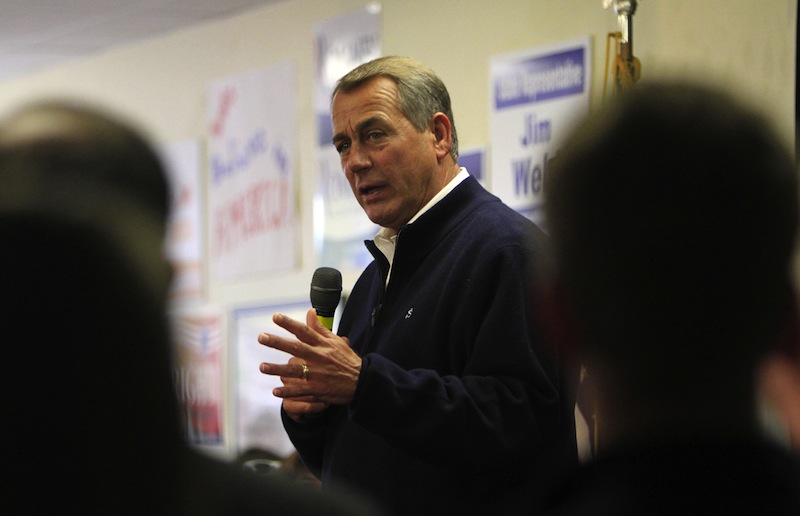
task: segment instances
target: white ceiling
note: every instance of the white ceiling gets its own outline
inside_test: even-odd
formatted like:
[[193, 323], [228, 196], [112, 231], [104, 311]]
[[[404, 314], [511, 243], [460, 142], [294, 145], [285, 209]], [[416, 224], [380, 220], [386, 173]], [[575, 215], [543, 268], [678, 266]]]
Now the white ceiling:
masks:
[[40, 70], [140, 40], [159, 36], [194, 25], [232, 16], [254, 9], [287, 0], [0, 0], [0, 80], [6, 79]]

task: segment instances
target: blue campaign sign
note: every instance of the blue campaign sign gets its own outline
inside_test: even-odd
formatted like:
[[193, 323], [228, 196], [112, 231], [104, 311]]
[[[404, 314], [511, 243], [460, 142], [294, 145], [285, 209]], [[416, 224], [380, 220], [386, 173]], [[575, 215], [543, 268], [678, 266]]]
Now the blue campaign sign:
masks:
[[490, 90], [490, 162], [487, 173], [489, 189], [510, 206], [538, 224], [545, 224], [542, 218], [542, 208], [550, 160], [556, 157], [561, 143], [576, 120], [588, 113], [591, 78], [590, 41], [588, 37], [496, 56], [491, 59]]
[[581, 47], [562, 52], [530, 58], [507, 64], [494, 77], [494, 108], [499, 109], [582, 93], [586, 85], [586, 75], [584, 67], [584, 58], [585, 48]]

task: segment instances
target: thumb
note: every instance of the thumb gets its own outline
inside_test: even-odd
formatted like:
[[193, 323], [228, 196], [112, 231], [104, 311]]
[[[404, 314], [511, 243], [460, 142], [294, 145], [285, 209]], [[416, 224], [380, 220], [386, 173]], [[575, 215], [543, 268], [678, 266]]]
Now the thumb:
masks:
[[331, 329], [329, 329], [324, 323], [323, 325], [322, 317], [317, 315], [316, 311], [313, 307], [308, 310], [306, 322], [307, 326], [315, 331], [325, 337], [330, 337], [334, 335]]

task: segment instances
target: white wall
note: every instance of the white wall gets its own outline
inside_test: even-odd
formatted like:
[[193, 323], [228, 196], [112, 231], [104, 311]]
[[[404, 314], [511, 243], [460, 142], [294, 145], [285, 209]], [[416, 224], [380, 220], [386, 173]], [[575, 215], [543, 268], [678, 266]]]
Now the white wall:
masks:
[[[322, 20], [364, 7], [366, 0], [291, 0], [284, 3], [131, 46], [29, 76], [0, 83], [0, 111], [17, 105], [23, 99], [52, 94], [85, 97], [112, 107], [136, 119], [162, 143], [201, 138], [205, 135], [206, 86], [211, 79], [288, 60], [296, 62], [298, 78], [300, 204], [303, 233], [302, 268], [294, 273], [252, 278], [236, 283], [221, 284], [210, 279], [208, 300], [225, 306], [243, 302], [291, 298], [304, 294], [316, 264], [311, 242], [311, 200], [315, 179], [313, 99], [313, 27]], [[596, 106], [601, 96], [607, 32], [619, 30], [613, 9], [603, 10], [601, 0], [383, 0], [383, 54], [406, 54], [426, 62], [439, 72], [451, 91], [461, 144], [465, 148], [489, 143], [488, 62], [493, 55], [590, 35], [593, 39], [593, 101]], [[771, 0], [763, 3], [746, 0], [640, 0], [634, 19], [634, 53], [642, 62], [642, 81], [665, 75], [679, 75], [722, 84], [761, 106], [774, 119], [789, 143], [794, 137], [796, 0]]]
[[[298, 139], [299, 214], [302, 227], [302, 265], [298, 270], [226, 283], [209, 278], [207, 302], [227, 310], [244, 305], [305, 299], [316, 262], [312, 245], [311, 198], [315, 188], [315, 131], [313, 113], [313, 36], [316, 23], [365, 6], [367, 0], [292, 0], [242, 15], [119, 49], [95, 57], [0, 84], [0, 111], [17, 106], [21, 101], [45, 95], [75, 96], [110, 106], [139, 122], [161, 144], [205, 137], [206, 86], [213, 79], [289, 60], [295, 62], [298, 81], [299, 130]], [[461, 144], [464, 148], [489, 144], [488, 67], [490, 56], [591, 35], [593, 42], [593, 106], [601, 100], [607, 33], [619, 30], [613, 10], [604, 10], [600, 0], [382, 0], [383, 54], [406, 54], [422, 60], [438, 71], [451, 91]], [[641, 60], [643, 81], [662, 76], [683, 76], [720, 84], [759, 105], [775, 122], [788, 142], [794, 142], [796, 0], [702, 0], [640, 0], [634, 19], [634, 53]], [[355, 274], [345, 274], [345, 288], [355, 280]]]

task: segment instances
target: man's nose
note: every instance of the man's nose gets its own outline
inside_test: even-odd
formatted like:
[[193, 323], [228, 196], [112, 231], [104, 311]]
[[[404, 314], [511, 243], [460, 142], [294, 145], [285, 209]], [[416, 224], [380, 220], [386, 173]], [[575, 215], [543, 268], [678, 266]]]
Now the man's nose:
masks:
[[371, 160], [364, 147], [354, 142], [348, 152], [344, 165], [346, 171], [356, 174], [365, 170], [371, 166]]

